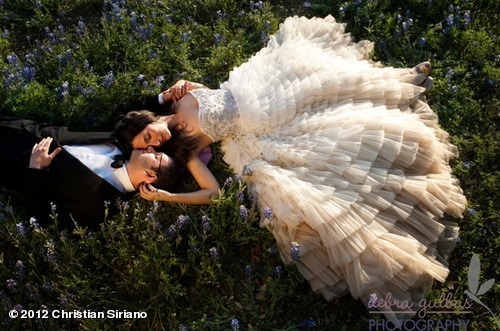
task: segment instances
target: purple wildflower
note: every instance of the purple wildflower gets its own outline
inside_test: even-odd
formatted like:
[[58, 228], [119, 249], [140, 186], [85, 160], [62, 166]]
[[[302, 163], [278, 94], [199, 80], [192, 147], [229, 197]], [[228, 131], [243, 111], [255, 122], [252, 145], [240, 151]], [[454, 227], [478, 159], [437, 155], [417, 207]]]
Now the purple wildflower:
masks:
[[240, 205], [239, 209], [240, 217], [244, 222], [248, 222], [250, 219], [250, 214], [248, 208], [247, 209], [244, 205]]
[[245, 268], [245, 275], [248, 279], [249, 278], [251, 277], [253, 273], [253, 269], [251, 265], [247, 265]]
[[369, 296], [368, 300], [368, 304], [367, 306], [368, 308], [372, 308], [377, 307], [377, 304], [379, 300], [376, 294], [377, 293], [371, 293]]
[[102, 82], [105, 87], [108, 88], [115, 83], [115, 79], [113, 71], [109, 71], [106, 75], [102, 77]]
[[209, 253], [212, 260], [215, 261], [219, 260], [220, 256], [216, 247], [212, 247], [211, 249], [210, 247]]
[[201, 224], [204, 231], [209, 231], [211, 229], [210, 220], [208, 216], [204, 215], [202, 217]]
[[252, 175], [253, 171], [250, 166], [245, 166], [243, 169], [243, 175], [248, 175], [246, 176]]
[[17, 291], [17, 282], [13, 279], [8, 279], [7, 282], [7, 288], [11, 293], [12, 291], [12, 293]]
[[266, 207], [263, 212], [264, 213], [264, 217], [267, 219], [273, 219], [274, 215], [273, 216], [273, 211], [270, 207]]
[[231, 327], [233, 331], [239, 331], [240, 329], [240, 322], [236, 319], [235, 318], [231, 320]]
[[26, 268], [23, 263], [22, 261], [18, 260], [15, 265], [16, 275], [21, 279], [25, 277], [26, 273]]
[[292, 261], [298, 261], [300, 258], [300, 246], [297, 242], [293, 242], [291, 243], [290, 254]]
[[25, 228], [23, 224], [22, 223], [18, 223], [17, 225], [16, 223], [16, 229], [19, 234], [24, 235], [26, 234]]
[[38, 228], [39, 227], [39, 223], [38, 223], [36, 218], [35, 217], [31, 217], [29, 221], [30, 227], [34, 228]]
[[277, 275], [275, 276], [280, 277], [283, 273], [283, 268], [280, 266], [276, 266], [274, 270], [274, 275]]

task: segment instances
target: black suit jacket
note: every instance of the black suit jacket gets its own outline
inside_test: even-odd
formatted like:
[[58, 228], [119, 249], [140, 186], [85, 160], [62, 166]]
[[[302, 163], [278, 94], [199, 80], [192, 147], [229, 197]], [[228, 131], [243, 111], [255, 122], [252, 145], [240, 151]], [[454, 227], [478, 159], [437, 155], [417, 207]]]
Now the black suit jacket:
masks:
[[39, 170], [28, 168], [31, 152], [33, 145], [45, 137], [50, 136], [54, 138], [52, 149], [61, 145], [80, 145], [116, 143], [110, 132], [74, 132], [68, 131], [67, 127], [51, 126], [27, 120], [0, 121], [0, 185], [24, 194], [26, 199], [26, 206], [28, 217], [35, 216], [40, 224], [47, 225], [50, 221], [51, 203], [55, 205], [59, 223], [67, 227], [72, 227], [76, 223], [83, 226], [96, 227], [104, 220], [105, 208], [105, 201], [110, 202], [109, 210], [110, 214], [116, 213], [115, 203], [118, 198], [125, 200], [129, 199], [133, 194], [123, 194], [109, 183], [97, 175], [69, 153], [64, 150], [56, 157], [48, 168]]

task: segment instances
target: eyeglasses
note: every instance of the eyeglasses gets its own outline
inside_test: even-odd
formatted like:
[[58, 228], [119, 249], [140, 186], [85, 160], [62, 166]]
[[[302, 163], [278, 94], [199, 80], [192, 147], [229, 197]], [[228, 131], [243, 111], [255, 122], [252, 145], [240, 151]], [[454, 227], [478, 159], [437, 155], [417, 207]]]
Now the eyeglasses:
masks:
[[157, 171], [156, 172], [156, 176], [158, 177], [160, 173], [162, 159], [163, 157], [163, 153], [157, 153], [157, 155], [160, 154], [160, 159]]

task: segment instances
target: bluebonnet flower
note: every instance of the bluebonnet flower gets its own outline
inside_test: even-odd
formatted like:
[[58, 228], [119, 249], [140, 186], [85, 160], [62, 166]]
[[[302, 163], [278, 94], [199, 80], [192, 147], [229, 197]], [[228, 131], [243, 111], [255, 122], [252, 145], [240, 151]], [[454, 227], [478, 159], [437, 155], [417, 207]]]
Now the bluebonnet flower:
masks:
[[136, 78], [137, 81], [142, 81], [144, 79], [145, 75], [141, 74], [138, 74]]
[[372, 308], [377, 307], [379, 299], [378, 298], [376, 294], [377, 293], [372, 293], [369, 295], [368, 302], [368, 308]]
[[161, 85], [164, 80], [164, 76], [161, 75], [157, 77], [156, 76], [155, 83], [157, 86], [161, 86]]
[[187, 32], [183, 32], [182, 35], [182, 42], [185, 43], [187, 42], [189, 37], [189, 33]]
[[452, 238], [453, 241], [459, 243], [461, 240], [459, 236], [455, 236], [457, 237]]
[[20, 312], [24, 309], [22, 305], [21, 304], [17, 304], [12, 308], [15, 310], [19, 313], [22, 313]]
[[306, 330], [311, 330], [315, 328], [316, 328], [317, 325], [314, 319], [310, 318], [308, 318], [302, 323]]
[[2, 33], [3, 38], [7, 38], [9, 35], [9, 31], [6, 29], [4, 29], [3, 34]]
[[217, 15], [218, 19], [224, 19], [228, 16], [227, 15], [226, 13], [221, 11], [222, 10], [217, 10]]
[[211, 249], [210, 247], [209, 253], [211, 257], [212, 260], [215, 261], [219, 260], [220, 256], [216, 247], [212, 247]]
[[466, 161], [465, 163], [464, 161], [463, 168], [469, 170], [470, 168], [473, 164], [473, 162], [471, 161]]
[[291, 243], [290, 254], [292, 261], [298, 261], [300, 258], [300, 246], [297, 242], [293, 242]]
[[65, 295], [60, 297], [60, 305], [63, 307], [68, 307], [70, 303], [71, 299], [71, 295], [69, 294], [65, 294]]
[[250, 214], [248, 208], [247, 209], [244, 205], [240, 205], [239, 210], [240, 217], [244, 222], [248, 222], [250, 219]]
[[85, 23], [82, 21], [78, 21], [76, 30], [77, 34], [81, 37], [85, 34]]
[[266, 219], [270, 219], [270, 220], [274, 218], [273, 211], [270, 207], [266, 207], [263, 212]]
[[35, 8], [37, 8], [37, 9], [41, 8], [42, 4], [41, 5], [41, 1], [36, 1], [35, 4]]
[[263, 2], [261, 1], [256, 2], [258, 1], [253, 2], [255, 1], [250, 1], [250, 7], [253, 9], [259, 10], [262, 9], [263, 5]]
[[229, 186], [233, 183], [233, 179], [232, 177], [228, 177], [225, 181], [224, 186]]
[[455, 74], [455, 71], [453, 69], [449, 69], [446, 74], [445, 76], [447, 80], [448, 84], [451, 84], [452, 79]]
[[423, 37], [421, 37], [418, 42], [419, 46], [424, 46], [426, 43], [426, 39]]
[[250, 196], [250, 200], [254, 203], [252, 204], [258, 204], [259, 194], [258, 192], [251, 192]]
[[130, 14], [130, 22], [132, 29], [136, 29], [138, 24], [137, 15], [135, 11], [132, 11]]
[[52, 286], [52, 282], [50, 281], [46, 281], [42, 286], [43, 289], [47, 291], [51, 291], [53, 290]]
[[30, 66], [24, 66], [22, 70], [22, 74], [26, 83], [28, 83], [34, 80], [35, 75], [36, 71], [34, 67]]
[[208, 216], [204, 215], [203, 215], [201, 219], [201, 224], [204, 231], [209, 231], [211, 229], [210, 220]]
[[[65, 99], [69, 94], [69, 84], [67, 81], [63, 81], [61, 86], [56, 89], [57, 93], [57, 94], [56, 98], [59, 102]], [[51, 208], [54, 212], [54, 210], [52, 206], [53, 205], [51, 202]]]
[[102, 82], [105, 87], [108, 88], [115, 83], [115, 79], [113, 71], [109, 71], [106, 75], [102, 77]]
[[84, 88], [81, 90], [81, 94], [85, 96], [95, 95], [93, 94], [95, 94], [95, 90], [92, 88]]
[[13, 279], [8, 279], [7, 282], [7, 289], [11, 292], [13, 293], [17, 291], [17, 282]]
[[19, 234], [24, 235], [26, 234], [25, 228], [23, 224], [21, 223], [17, 223], [16, 225], [16, 229]]
[[217, 46], [222, 42], [223, 38], [221, 34], [219, 33], [215, 33], [214, 36], [214, 45]]
[[139, 26], [137, 29], [138, 35], [140, 39], [148, 39], [152, 34], [152, 27], [151, 25], [151, 29], [149, 25], [148, 27]]
[[144, 90], [145, 89], [148, 88], [149, 84], [149, 82], [147, 81], [142, 81], [141, 86]]
[[176, 228], [175, 224], [171, 224], [167, 229], [165, 232], [167, 238], [172, 239], [177, 233], [177, 226]]
[[16, 271], [16, 275], [21, 279], [22, 279], [25, 277], [26, 273], [26, 268], [23, 263], [22, 261], [18, 260], [16, 263], [15, 267]]
[[275, 246], [272, 246], [268, 248], [268, 251], [269, 253], [274, 255], [275, 254], [279, 251], [278, 250]]
[[179, 230], [183, 228], [185, 224], [189, 223], [190, 219], [190, 217], [186, 215], [179, 215], [175, 224], [176, 228]]
[[476, 215], [477, 213], [477, 211], [476, 210], [472, 208], [468, 208], [467, 211], [468, 214], [472, 215]]
[[189, 331], [190, 329], [185, 325], [181, 324], [179, 327], [179, 331]]
[[246, 176], [252, 175], [253, 171], [250, 166], [244, 166], [243, 170], [242, 174], [243, 172], [243, 175], [248, 175]]
[[238, 320], [234, 318], [231, 321], [231, 327], [233, 331], [239, 331], [240, 329], [240, 324], [239, 320]]
[[56, 264], [58, 260], [58, 256], [56, 252], [53, 249], [53, 247], [47, 247], [47, 248], [45, 256], [45, 260], [50, 263], [52, 264]]
[[451, 87], [451, 89], [452, 93], [457, 94], [458, 92], [458, 87], [454, 85], [454, 86]]
[[39, 227], [39, 223], [38, 223], [36, 218], [35, 217], [31, 217], [29, 221], [30, 225], [30, 227], [37, 228]]
[[304, 2], [303, 7], [307, 8], [311, 8], [312, 6], [313, 5], [309, 2]]
[[147, 214], [146, 217], [147, 215], [148, 220], [152, 222], [156, 222], [156, 214], [150, 210]]
[[86, 58], [84, 61], [84, 68], [85, 70], [89, 70], [90, 69], [90, 65], [88, 60]]
[[15, 53], [10, 53], [12, 54], [7, 55], [7, 61], [10, 65], [17, 66], [18, 66], [19, 62], [19, 58], [18, 57]]
[[455, 15], [451, 14], [449, 15], [448, 15], [446, 20], [448, 25], [448, 26], [452, 26], [454, 23], [454, 16]]
[[16, 83], [19, 79], [20, 78], [12, 73], [8, 73], [10, 74], [7, 74], [6, 79], [4, 83], [4, 85], [5, 89], [9, 89], [11, 87], [16, 84]]
[[467, 10], [464, 15], [464, 22], [465, 26], [468, 26], [470, 24], [471, 20], [471, 14], [470, 10]]
[[280, 277], [283, 273], [283, 268], [280, 266], [276, 266], [274, 270], [274, 275], [277, 275], [275, 276]]
[[158, 57], [158, 53], [156, 51], [152, 50], [151, 50], [148, 55], [148, 58], [153, 59], [153, 58], [157, 58]]
[[249, 278], [253, 275], [253, 269], [251, 265], [247, 265], [245, 268], [245, 275], [248, 279]]

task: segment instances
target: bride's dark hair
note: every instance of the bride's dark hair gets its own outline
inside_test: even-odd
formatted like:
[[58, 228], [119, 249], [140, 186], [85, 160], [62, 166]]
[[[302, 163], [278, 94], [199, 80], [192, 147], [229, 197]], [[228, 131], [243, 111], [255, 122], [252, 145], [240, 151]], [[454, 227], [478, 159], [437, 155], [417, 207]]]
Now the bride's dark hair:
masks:
[[[113, 136], [116, 137], [127, 157], [133, 149], [132, 140], [150, 124], [156, 122], [161, 121], [161, 116], [147, 110], [141, 110], [137, 111], [131, 111], [127, 113], [119, 120], [114, 129]], [[157, 150], [165, 153], [170, 156], [182, 161], [185, 163], [189, 158], [196, 145], [196, 138], [187, 136], [185, 130], [186, 124], [181, 124], [171, 131], [172, 137], [161, 146], [156, 148]]]

